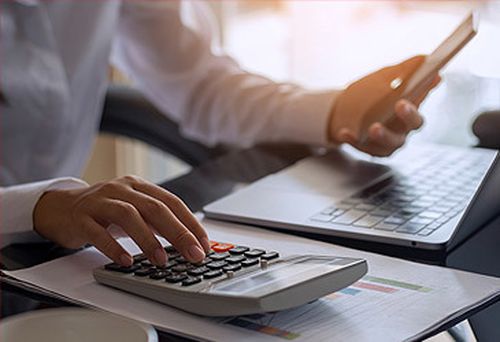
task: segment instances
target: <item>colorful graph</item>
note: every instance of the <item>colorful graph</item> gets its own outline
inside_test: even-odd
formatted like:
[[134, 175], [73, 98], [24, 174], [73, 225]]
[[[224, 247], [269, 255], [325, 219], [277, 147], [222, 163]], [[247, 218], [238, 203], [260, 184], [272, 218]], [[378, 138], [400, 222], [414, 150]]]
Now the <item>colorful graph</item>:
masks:
[[[413, 284], [392, 279], [370, 276], [365, 276], [363, 279], [348, 287], [324, 297], [326, 299], [330, 301], [340, 299], [347, 296], [357, 296], [366, 292], [377, 293], [387, 295], [393, 294], [402, 291], [416, 291], [422, 293], [430, 292], [433, 289], [416, 284]], [[280, 338], [287, 340], [293, 340], [301, 337], [300, 333], [289, 331], [282, 327], [273, 326], [273, 319], [281, 313], [272, 313], [268, 314], [263, 314], [251, 315], [239, 317], [235, 317], [225, 321], [222, 323]], [[308, 310], [304, 308], [301, 310]]]

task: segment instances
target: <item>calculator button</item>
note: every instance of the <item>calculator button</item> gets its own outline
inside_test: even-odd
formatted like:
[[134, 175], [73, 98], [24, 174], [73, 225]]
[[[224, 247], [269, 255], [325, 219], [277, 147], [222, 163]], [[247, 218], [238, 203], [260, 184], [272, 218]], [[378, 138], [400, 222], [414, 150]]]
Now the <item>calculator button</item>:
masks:
[[269, 252], [267, 253], [262, 255], [261, 258], [262, 259], [267, 260], [271, 260], [279, 257], [279, 253], [275, 252]]
[[220, 270], [213, 270], [204, 274], [204, 278], [207, 279], [211, 279], [219, 276], [223, 274], [224, 273]]
[[172, 274], [165, 277], [165, 281], [169, 283], [177, 283], [182, 281], [188, 278], [187, 277], [187, 276], [183, 274]]
[[169, 246], [165, 246], [164, 248], [167, 253], [170, 253], [177, 252], [174, 246], [170, 245]]
[[213, 247], [218, 245], [219, 243], [220, 242], [212, 241], [212, 239], [209, 243], [210, 247], [211, 250]]
[[248, 251], [249, 249], [248, 247], [242, 246], [238, 246], [229, 250], [229, 252], [230, 254], [239, 255], [244, 253]]
[[140, 254], [138, 255], [137, 255], [133, 257], [134, 263], [138, 263], [143, 261], [147, 259], [147, 258], [144, 254]]
[[204, 260], [195, 264], [197, 266], [204, 266], [209, 263], [213, 261], [211, 258], [205, 258]]
[[260, 249], [253, 249], [251, 250], [244, 253], [244, 254], [246, 257], [255, 258], [259, 257], [264, 254], [265, 254], [265, 251]]
[[152, 279], [157, 280], [162, 279], [170, 275], [171, 273], [167, 271], [156, 271], [149, 276]]
[[180, 256], [176, 258], [175, 261], [179, 264], [184, 264], [189, 262], [182, 256]]
[[141, 262], [141, 266], [146, 267], [152, 267], [154, 266], [149, 260], [145, 260]]
[[246, 267], [252, 266], [257, 264], [259, 263], [259, 259], [246, 259], [248, 260], [244, 260], [241, 264], [241, 266]]
[[136, 264], [131, 266], [121, 266], [117, 264], [113, 263], [105, 266], [105, 269], [113, 271], [115, 271], [123, 273], [132, 273], [139, 269], [141, 267], [140, 266]]
[[119, 271], [123, 266], [120, 265], [115, 263], [113, 263], [105, 265], [105, 269], [107, 270], [114, 271]]
[[228, 264], [224, 261], [215, 261], [206, 265], [208, 268], [213, 269], [219, 269], [227, 265]]
[[233, 256], [229, 258], [225, 259], [226, 262], [230, 264], [238, 264], [247, 259], [244, 256], [240, 255], [236, 256]]
[[181, 265], [177, 265], [171, 268], [172, 271], [175, 272], [179, 273], [184, 272], [186, 272], [188, 269], [188, 265], [186, 264], [179, 264]]
[[175, 251], [173, 252], [168, 252], [167, 254], [169, 259], [173, 260], [181, 256], [179, 252]]
[[134, 275], [142, 277], [148, 276], [157, 271], [156, 270], [155, 268], [142, 268], [134, 272]]
[[211, 248], [211, 249], [217, 253], [222, 253], [226, 252], [235, 247], [233, 244], [225, 243], [219, 243]]
[[178, 262], [175, 260], [170, 260], [163, 266], [162, 267], [162, 268], [166, 268], [167, 269], [172, 267], [178, 265]]
[[201, 282], [201, 278], [197, 277], [189, 277], [182, 282], [182, 286], [188, 286], [196, 284]]
[[227, 258], [230, 257], [230, 254], [226, 252], [224, 253], [215, 253], [209, 257], [214, 261], [219, 261]]
[[206, 267], [197, 267], [199, 268], [195, 268], [190, 270], [189, 269], [187, 273], [192, 276], [199, 276], [204, 274], [205, 273], [210, 271], [210, 269]]
[[237, 271], [241, 269], [241, 265], [239, 264], [232, 264], [234, 265], [230, 265], [223, 267], [223, 271], [226, 272], [230, 272], [230, 271], [232, 272]]

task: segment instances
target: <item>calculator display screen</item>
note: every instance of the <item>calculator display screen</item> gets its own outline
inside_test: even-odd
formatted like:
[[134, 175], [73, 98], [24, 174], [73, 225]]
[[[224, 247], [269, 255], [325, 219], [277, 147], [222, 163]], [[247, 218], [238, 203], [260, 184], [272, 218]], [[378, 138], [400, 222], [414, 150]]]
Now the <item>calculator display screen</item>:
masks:
[[335, 262], [335, 258], [327, 259], [308, 258], [295, 262], [285, 263], [271, 267], [267, 270], [263, 271], [258, 271], [245, 277], [237, 278], [233, 280], [219, 284], [220, 285], [212, 289], [217, 292], [238, 295], [244, 294], [251, 295], [263, 294], [273, 292], [282, 288], [290, 286], [335, 270], [341, 267], [342, 263]]

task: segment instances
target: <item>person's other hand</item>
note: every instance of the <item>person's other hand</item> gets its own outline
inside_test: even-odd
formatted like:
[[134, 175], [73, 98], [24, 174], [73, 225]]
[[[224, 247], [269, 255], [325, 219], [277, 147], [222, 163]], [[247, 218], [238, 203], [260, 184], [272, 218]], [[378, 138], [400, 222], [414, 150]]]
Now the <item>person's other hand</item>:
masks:
[[164, 265], [167, 261], [167, 254], [155, 236], [155, 232], [166, 238], [188, 261], [197, 262], [203, 260], [210, 247], [206, 232], [185, 204], [176, 196], [162, 188], [134, 176], [127, 176], [110, 181], [101, 183], [82, 189], [48, 191], [42, 195], [35, 207], [33, 216], [35, 230], [42, 236], [67, 248], [78, 248], [85, 244], [90, 243], [115, 262], [125, 266], [132, 265], [133, 259], [112, 236], [107, 229], [112, 224], [119, 226], [136, 242], [151, 262], [157, 265]]
[[[418, 94], [416, 94], [413, 102], [406, 99], [399, 99], [391, 110], [394, 114], [384, 123], [376, 121], [367, 125], [365, 134], [366, 139], [362, 138], [359, 131], [366, 116], [372, 106], [376, 105], [380, 107], [381, 99], [391, 91], [391, 81], [397, 78], [404, 78], [410, 76], [425, 60], [425, 56], [416, 56], [400, 64], [382, 69], [367, 76], [354, 83], [341, 93], [332, 109], [328, 131], [330, 140], [338, 144], [347, 143], [362, 151], [375, 156], [389, 156], [404, 144], [409, 133], [420, 128], [423, 124], [423, 119], [418, 111], [418, 107], [428, 94], [442, 79], [436, 74], [432, 82]], [[371, 115], [379, 115], [372, 112]]]

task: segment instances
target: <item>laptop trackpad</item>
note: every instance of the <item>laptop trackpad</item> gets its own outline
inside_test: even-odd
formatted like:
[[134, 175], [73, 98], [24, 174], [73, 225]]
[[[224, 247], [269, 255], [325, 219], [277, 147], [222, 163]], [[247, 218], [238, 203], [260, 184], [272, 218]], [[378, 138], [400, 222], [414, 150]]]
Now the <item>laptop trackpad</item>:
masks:
[[375, 163], [364, 160], [355, 159], [345, 152], [339, 151], [333, 151], [324, 155], [305, 159], [282, 171], [266, 177], [253, 185], [275, 190], [279, 193], [290, 193], [313, 194], [330, 197], [335, 200], [347, 197], [374, 181], [391, 172], [391, 168], [385, 165]]

